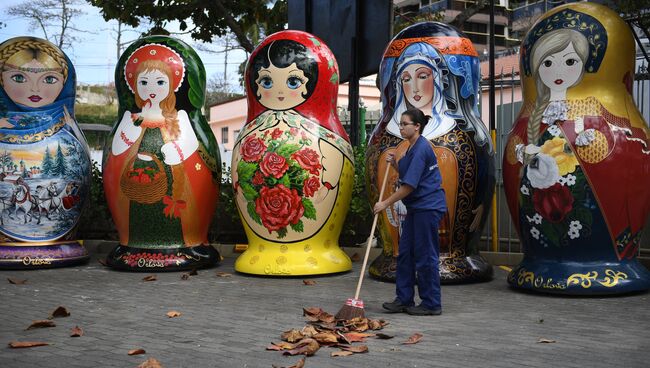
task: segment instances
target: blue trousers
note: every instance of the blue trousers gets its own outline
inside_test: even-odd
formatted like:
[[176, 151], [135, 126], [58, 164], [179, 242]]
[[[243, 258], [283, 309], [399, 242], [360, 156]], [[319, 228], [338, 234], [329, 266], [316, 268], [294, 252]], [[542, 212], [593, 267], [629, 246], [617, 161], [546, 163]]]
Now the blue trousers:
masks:
[[414, 289], [417, 280], [418, 291], [423, 306], [430, 309], [436, 309], [441, 307], [441, 297], [439, 267], [439, 251], [438, 228], [443, 212], [432, 210], [417, 211], [408, 209], [407, 215], [402, 225], [402, 231], [399, 243], [399, 253], [397, 259], [396, 282], [396, 292], [397, 298], [404, 305], [414, 305]]

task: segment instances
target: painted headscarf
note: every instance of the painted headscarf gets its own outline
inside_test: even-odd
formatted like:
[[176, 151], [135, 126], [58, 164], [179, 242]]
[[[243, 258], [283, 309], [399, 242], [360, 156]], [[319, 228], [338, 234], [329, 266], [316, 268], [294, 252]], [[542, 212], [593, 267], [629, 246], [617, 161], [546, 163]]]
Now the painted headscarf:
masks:
[[254, 66], [252, 62], [266, 46], [280, 40], [289, 40], [299, 43], [307, 49], [306, 55], [298, 55], [294, 52], [287, 52], [284, 63], [291, 64], [293, 58], [313, 58], [317, 65], [317, 76], [316, 83], [307, 85], [307, 91], [306, 100], [291, 109], [308, 119], [339, 135], [348, 141], [349, 139], [339, 120], [336, 103], [339, 79], [338, 68], [335, 57], [329, 48], [317, 37], [306, 32], [289, 30], [275, 33], [269, 36], [257, 46], [251, 55], [246, 70], [246, 87], [248, 106], [248, 117], [247, 121], [251, 121], [268, 109], [259, 102], [255, 90], [255, 78], [257, 70], [253, 70]]
[[46, 54], [56, 61], [64, 78], [64, 82], [62, 90], [53, 102], [47, 105], [39, 107], [31, 107], [15, 103], [6, 93], [4, 87], [0, 88], [0, 118], [7, 118], [14, 128], [0, 129], [0, 140], [5, 134], [15, 136], [19, 131], [19, 135], [29, 136], [47, 129], [51, 129], [54, 124], [60, 124], [66, 112], [72, 115], [74, 110], [76, 79], [75, 70], [69, 58], [57, 46], [46, 40], [33, 37], [18, 37], [7, 40], [0, 45], [0, 71], [4, 72], [7, 60], [17, 53], [26, 50], [37, 50]]
[[393, 134], [399, 136], [399, 130], [394, 131], [390, 127], [397, 128], [402, 113], [408, 109], [406, 98], [403, 93], [403, 88], [400, 76], [409, 65], [416, 64], [421, 64], [426, 66], [432, 70], [433, 95], [432, 110], [424, 113], [430, 117], [429, 122], [422, 133], [423, 136], [429, 136], [431, 132], [434, 132], [444, 125], [451, 127], [455, 124], [446, 114], [446, 106], [443, 93], [443, 75], [447, 75], [447, 71], [441, 56], [434, 47], [426, 43], [414, 43], [405, 49], [398, 59], [396, 65], [397, 69], [394, 75], [396, 95], [396, 104], [388, 130]]

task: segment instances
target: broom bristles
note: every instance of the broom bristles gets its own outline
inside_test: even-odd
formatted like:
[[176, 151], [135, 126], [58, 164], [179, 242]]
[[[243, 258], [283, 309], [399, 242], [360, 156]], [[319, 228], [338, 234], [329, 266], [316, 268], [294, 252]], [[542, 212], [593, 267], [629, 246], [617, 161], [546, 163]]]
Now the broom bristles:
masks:
[[343, 306], [334, 317], [338, 320], [349, 320], [355, 318], [365, 318], [364, 309], [364, 305], [362, 300], [350, 298], [346, 302]]

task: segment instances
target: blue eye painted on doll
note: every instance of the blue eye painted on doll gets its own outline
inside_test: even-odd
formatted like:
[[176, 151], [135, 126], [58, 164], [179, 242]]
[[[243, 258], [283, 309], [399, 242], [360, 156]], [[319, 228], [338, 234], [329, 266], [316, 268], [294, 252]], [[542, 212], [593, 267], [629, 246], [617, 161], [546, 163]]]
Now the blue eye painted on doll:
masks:
[[140, 82], [139, 80], [139, 84], [143, 86], [145, 86], [149, 83], [145, 80], [141, 80]]
[[287, 86], [291, 89], [296, 89], [303, 85], [304, 82], [305, 81], [300, 78], [296, 76], [290, 76], [287, 80]]
[[259, 85], [264, 88], [267, 89], [269, 89], [273, 87], [273, 82], [271, 78], [267, 76], [263, 77], [259, 80]]
[[57, 83], [59, 79], [53, 76], [47, 76], [44, 78], [44, 82], [47, 84], [53, 84]]
[[11, 79], [12, 80], [17, 83], [25, 83], [26, 81], [26, 77], [21, 74], [15, 74], [10, 77]]
[[166, 84], [166, 81], [162, 80], [158, 80], [157, 83], [158, 86], [162, 86]]

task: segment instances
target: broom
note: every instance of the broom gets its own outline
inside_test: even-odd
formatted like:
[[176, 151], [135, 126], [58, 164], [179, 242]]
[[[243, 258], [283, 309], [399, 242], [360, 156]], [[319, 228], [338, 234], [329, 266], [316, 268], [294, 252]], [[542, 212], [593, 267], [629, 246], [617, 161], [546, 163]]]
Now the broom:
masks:
[[[354, 298], [349, 298], [335, 316], [336, 320], [349, 320], [357, 317], [364, 318], [364, 305], [363, 301], [359, 299], [360, 292], [371, 247], [371, 243], [377, 223], [379, 213], [375, 213], [369, 237], [367, 242], [366, 249], [361, 271]], [[381, 201], [384, 193], [390, 167], [387, 167], [383, 179], [378, 202]]]

